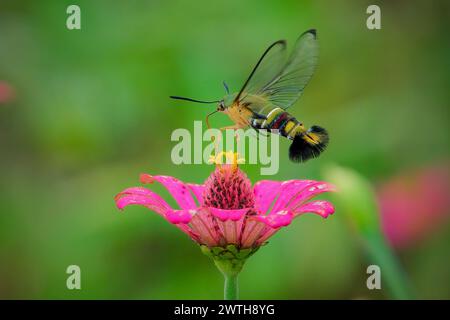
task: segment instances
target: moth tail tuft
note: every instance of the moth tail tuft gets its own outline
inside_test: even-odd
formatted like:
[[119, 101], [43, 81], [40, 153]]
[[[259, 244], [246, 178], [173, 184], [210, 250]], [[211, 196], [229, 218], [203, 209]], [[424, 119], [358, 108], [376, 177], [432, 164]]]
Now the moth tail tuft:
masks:
[[297, 134], [294, 139], [289, 149], [289, 157], [291, 161], [296, 162], [304, 162], [312, 158], [318, 157], [325, 149], [327, 147], [329, 140], [329, 136], [327, 131], [323, 128], [319, 126], [314, 125], [305, 132]]

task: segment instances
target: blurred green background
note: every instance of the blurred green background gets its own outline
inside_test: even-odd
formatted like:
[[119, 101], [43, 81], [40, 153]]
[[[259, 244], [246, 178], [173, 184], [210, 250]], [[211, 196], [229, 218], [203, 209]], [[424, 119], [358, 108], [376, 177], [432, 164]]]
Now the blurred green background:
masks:
[[[278, 180], [307, 178], [320, 179], [327, 165], [335, 163], [359, 171], [376, 188], [401, 173], [449, 163], [449, 125], [450, 43], [448, 39], [450, 5], [444, 1], [377, 1], [381, 8], [382, 30], [368, 30], [366, 8], [372, 1], [182, 1], [1, 1], [0, 5], [0, 165], [0, 298], [59, 299], [85, 298], [165, 299], [221, 299], [223, 279], [210, 260], [181, 232], [155, 214], [142, 207], [129, 207], [121, 214], [115, 207], [113, 196], [126, 187], [139, 185], [138, 173], [173, 175], [181, 180], [202, 183], [213, 169], [210, 165], [173, 165], [170, 158], [171, 132], [176, 128], [192, 129], [194, 120], [203, 120], [212, 107], [168, 100], [171, 94], [204, 99], [216, 99], [223, 96], [222, 80], [226, 80], [232, 91], [239, 89], [259, 56], [268, 45], [277, 39], [287, 39], [291, 45], [300, 33], [311, 28], [317, 28], [321, 49], [318, 69], [300, 101], [290, 111], [308, 125], [317, 123], [329, 130], [331, 137], [330, 147], [320, 158], [299, 166], [287, 160], [288, 141], [281, 141], [280, 172], [274, 177], [260, 177], [258, 165], [242, 166], [252, 181], [269, 178]], [[325, 220], [313, 215], [306, 215], [278, 234], [247, 263], [240, 277], [241, 299], [367, 298], [390, 298], [384, 290], [369, 291], [366, 287], [368, 261], [346, 219], [338, 207], [335, 215]], [[418, 241], [395, 250], [419, 298], [450, 298], [450, 227], [445, 219]], [[66, 285], [66, 267], [72, 264], [80, 265], [82, 275], [82, 290], [67, 290]], [[66, 9], [72, 3], [81, 7], [81, 30], [67, 30]], [[210, 120], [217, 127], [231, 123], [219, 114]], [[450, 213], [447, 205], [442, 215]]]

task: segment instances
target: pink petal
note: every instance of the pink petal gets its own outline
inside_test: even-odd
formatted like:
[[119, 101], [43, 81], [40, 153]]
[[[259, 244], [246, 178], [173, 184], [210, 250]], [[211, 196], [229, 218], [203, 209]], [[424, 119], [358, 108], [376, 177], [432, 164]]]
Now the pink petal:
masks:
[[198, 203], [199, 206], [203, 205], [203, 199], [204, 185], [194, 184], [188, 183], [187, 185], [197, 199]]
[[327, 201], [317, 200], [318, 201], [313, 201], [300, 206], [295, 212], [295, 216], [297, 216], [304, 213], [314, 213], [326, 218], [330, 215], [334, 213], [334, 207], [331, 203]]
[[241, 246], [244, 248], [249, 248], [254, 246], [262, 233], [268, 228], [266, 224], [255, 219], [255, 216], [246, 219], [244, 223], [243, 230], [241, 238]]
[[212, 215], [216, 217], [222, 221], [232, 220], [233, 221], [237, 221], [241, 219], [250, 209], [251, 208], [235, 209], [222, 209], [210, 207], [208, 208]]
[[316, 200], [302, 205], [292, 214], [286, 210], [280, 211], [274, 214], [272, 212], [265, 216], [258, 216], [257, 219], [258, 219], [266, 224], [271, 227], [262, 232], [256, 243], [257, 245], [261, 245], [276, 233], [282, 227], [289, 225], [295, 217], [304, 213], [315, 213], [325, 218], [334, 213], [334, 208], [332, 204], [328, 201]]
[[194, 200], [187, 185], [181, 181], [173, 177], [167, 176], [153, 176], [146, 174], [141, 174], [141, 181], [144, 183], [152, 183], [153, 181], [157, 181], [163, 185], [169, 192], [177, 202], [181, 209], [189, 210], [190, 209], [196, 209], [197, 205]]
[[185, 233], [194, 241], [198, 243], [201, 243], [200, 239], [198, 234], [191, 229], [187, 224], [183, 224], [179, 223], [181, 224], [176, 224], [175, 226]]
[[291, 180], [284, 182], [279, 191], [279, 196], [269, 214], [257, 217], [257, 219], [265, 224], [269, 227], [264, 230], [256, 241], [256, 245], [261, 245], [277, 232], [280, 228], [289, 225], [292, 221], [294, 217], [306, 212], [312, 212], [320, 215], [326, 217], [334, 212], [334, 207], [328, 201], [316, 201], [304, 204], [304, 202], [321, 193], [329, 191], [334, 191], [334, 187], [328, 183], [309, 180]]
[[196, 210], [175, 210], [171, 209], [166, 212], [166, 217], [169, 222], [173, 224], [186, 224], [190, 222], [194, 214], [196, 214]]
[[140, 182], [143, 184], [152, 184], [154, 181], [153, 177], [151, 175], [143, 173], [144, 174], [140, 174]]
[[188, 223], [191, 218], [190, 212], [187, 210], [174, 210], [157, 194], [143, 187], [133, 187], [124, 190], [115, 197], [116, 205], [120, 210], [129, 205], [142, 205], [156, 212], [165, 218], [165, 219], [174, 224], [182, 231], [192, 238], [194, 241], [199, 242], [199, 236], [184, 223]]
[[256, 245], [261, 245], [265, 242], [271, 237], [279, 230], [283, 227], [290, 225], [293, 219], [294, 219], [294, 215], [290, 212], [286, 210], [282, 210], [275, 213], [273, 211], [269, 214], [264, 216], [259, 216], [255, 218], [268, 226], [266, 227], [260, 235], [256, 242]]
[[223, 238], [220, 232], [220, 230], [212, 215], [211, 215], [207, 209], [203, 208], [198, 210], [191, 220], [190, 225], [192, 229], [199, 237], [199, 243], [204, 244], [210, 247], [218, 246], [222, 244], [221, 241]]
[[306, 188], [293, 199], [289, 206], [290, 207], [292, 211], [296, 211], [296, 209], [307, 201], [316, 196], [325, 192], [331, 192], [336, 191], [336, 188], [331, 184], [326, 182], [316, 181], [314, 183], [310, 185]]
[[258, 239], [257, 238], [256, 245], [259, 246], [264, 244], [264, 242], [265, 242], [277, 232], [282, 228], [272, 228], [268, 227], [268, 228], [264, 230], [264, 233], [263, 231]]
[[146, 207], [164, 216], [166, 212], [170, 207], [159, 195], [145, 188], [141, 187], [131, 187], [133, 188], [128, 188], [118, 194], [115, 198], [116, 204], [119, 209], [123, 209], [125, 206], [132, 205], [141, 205]]
[[278, 194], [282, 184], [282, 182], [277, 181], [263, 180], [258, 182], [254, 186], [255, 206], [260, 214], [265, 214], [268, 210], [271, 205]]
[[306, 188], [312, 186], [317, 181], [309, 180], [290, 180], [282, 183], [281, 188], [279, 191], [279, 195], [274, 206], [271, 211], [276, 212], [287, 208], [290, 202], [303, 193]]
[[227, 221], [217, 221], [217, 223], [224, 238], [226, 243], [229, 244], [238, 244], [241, 235], [242, 229], [242, 225], [244, 220], [244, 216], [240, 220], [236, 221], [229, 220]]
[[274, 229], [286, 226], [290, 224], [294, 218], [292, 213], [288, 211], [284, 210], [275, 213], [271, 213], [267, 215], [260, 215], [255, 217], [255, 219], [264, 223], [268, 226]]

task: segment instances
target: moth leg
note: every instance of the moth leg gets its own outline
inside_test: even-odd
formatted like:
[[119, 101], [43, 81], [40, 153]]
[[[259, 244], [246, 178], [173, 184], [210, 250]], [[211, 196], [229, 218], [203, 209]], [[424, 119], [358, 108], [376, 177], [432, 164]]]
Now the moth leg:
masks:
[[250, 105], [242, 105], [242, 109], [243, 108], [250, 112], [252, 115], [251, 119], [260, 119], [265, 120], [268, 118], [265, 115], [258, 113], [253, 110], [248, 106]]
[[234, 130], [241, 129], [242, 129], [242, 127], [238, 125], [231, 125], [233, 126], [228, 126], [220, 128], [221, 131], [224, 131], [230, 129]]
[[[229, 129], [234, 130], [243, 129], [243, 127], [239, 125], [231, 125], [233, 126], [228, 126], [220, 128], [221, 131], [224, 131]], [[239, 136], [236, 131], [234, 134], [234, 137], [238, 143], [239, 141]]]

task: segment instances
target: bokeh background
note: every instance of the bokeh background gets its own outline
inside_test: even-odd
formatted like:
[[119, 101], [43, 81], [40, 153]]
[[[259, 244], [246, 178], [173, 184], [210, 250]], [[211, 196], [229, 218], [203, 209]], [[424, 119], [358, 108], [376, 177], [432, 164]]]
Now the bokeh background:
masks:
[[[238, 90], [263, 50], [273, 41], [285, 38], [291, 45], [301, 32], [316, 27], [321, 47], [319, 68], [300, 101], [290, 111], [307, 124], [319, 124], [330, 130], [330, 148], [318, 159], [299, 166], [287, 160], [288, 141], [281, 141], [280, 172], [271, 179], [323, 178], [328, 166], [343, 166], [363, 176], [373, 188], [379, 206], [383, 230], [418, 298], [450, 299], [449, 159], [449, 126], [450, 43], [448, 39], [450, 7], [445, 1], [375, 1], [381, 7], [382, 30], [366, 29], [366, 8], [372, 1], [169, 1], [0, 1], [0, 9], [0, 298], [41, 299], [222, 299], [223, 278], [211, 262], [185, 235], [145, 207], [129, 207], [121, 214], [114, 205], [113, 196], [126, 187], [137, 185], [140, 172], [173, 175], [185, 181], [201, 183], [213, 169], [210, 165], [173, 165], [170, 158], [171, 132], [176, 128], [193, 128], [193, 120], [203, 120], [212, 107], [168, 100], [172, 94], [212, 100], [223, 96], [222, 80], [226, 80], [232, 90]], [[385, 289], [369, 291], [366, 287], [366, 268], [371, 262], [348, 215], [337, 206], [336, 214], [325, 220], [309, 214], [295, 221], [248, 261], [240, 277], [242, 299], [390, 299]], [[66, 289], [66, 267], [74, 263], [82, 268], [82, 291]], [[81, 7], [81, 30], [66, 29], [66, 7], [72, 3]], [[252, 182], [261, 179], [258, 165], [243, 165]], [[211, 119], [215, 127], [229, 124], [229, 120], [220, 115]]]

